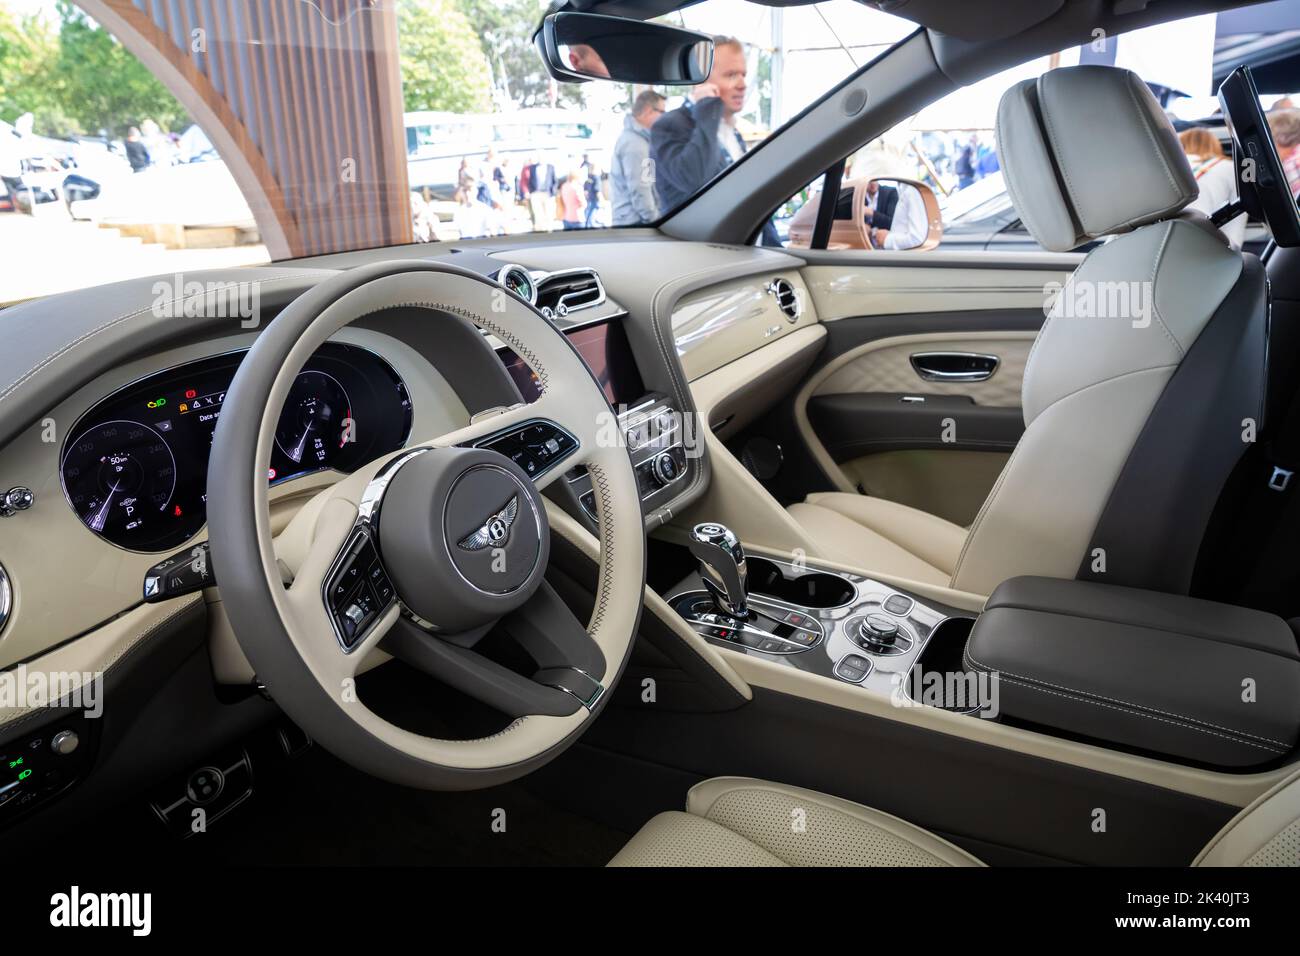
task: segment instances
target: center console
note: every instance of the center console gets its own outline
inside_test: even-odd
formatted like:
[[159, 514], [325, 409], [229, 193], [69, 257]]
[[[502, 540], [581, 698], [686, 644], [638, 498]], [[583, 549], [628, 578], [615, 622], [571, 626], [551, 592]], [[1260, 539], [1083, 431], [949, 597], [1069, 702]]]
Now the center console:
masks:
[[745, 553], [734, 533], [719, 523], [703, 523], [689, 534], [689, 546], [701, 569], [666, 592], [669, 605], [709, 643], [883, 695], [896, 707], [928, 706], [1106, 748], [1217, 770], [1246, 770], [1281, 764], [1300, 747], [1300, 647], [1291, 626], [1271, 614], [1182, 596], [1075, 580], [1023, 577], [1007, 580], [993, 592], [979, 615], [927, 602], [869, 577]]
[[702, 569], [668, 592], [668, 604], [710, 643], [746, 654], [760, 655], [794, 668], [889, 695], [907, 692], [908, 676], [940, 626], [965, 614], [953, 608], [925, 604], [890, 586], [861, 575], [823, 570], [766, 557], [745, 554], [734, 534], [720, 524], [698, 524], [691, 534], [691, 549]]
[[[617, 426], [627, 445], [635, 471], [644, 514], [648, 513], [675, 497], [687, 474], [687, 457], [683, 416], [665, 396], [653, 394], [643, 398], [638, 404], [623, 409], [617, 416]], [[594, 494], [590, 478], [585, 468], [580, 466], [565, 474], [569, 487], [580, 503], [586, 516], [594, 522], [596, 518]]]
[[[617, 419], [611, 425], [626, 443], [635, 469], [645, 514], [671, 501], [680, 491], [688, 471], [685, 415], [665, 394], [647, 392], [620, 319], [605, 318], [563, 329], [603, 390]], [[541, 393], [535, 371], [514, 352], [503, 347], [498, 354], [526, 402], [534, 401]], [[594, 525], [596, 514], [593, 486], [585, 468], [579, 466], [566, 473], [567, 485], [588, 521]]]

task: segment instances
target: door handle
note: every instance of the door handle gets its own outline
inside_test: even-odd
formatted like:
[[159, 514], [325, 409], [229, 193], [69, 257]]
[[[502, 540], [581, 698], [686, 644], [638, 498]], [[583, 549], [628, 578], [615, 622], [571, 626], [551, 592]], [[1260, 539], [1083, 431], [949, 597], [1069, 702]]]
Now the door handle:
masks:
[[910, 359], [913, 368], [921, 379], [932, 382], [965, 383], [981, 382], [990, 379], [1000, 364], [1000, 358], [994, 355], [962, 352], [928, 352], [913, 354]]

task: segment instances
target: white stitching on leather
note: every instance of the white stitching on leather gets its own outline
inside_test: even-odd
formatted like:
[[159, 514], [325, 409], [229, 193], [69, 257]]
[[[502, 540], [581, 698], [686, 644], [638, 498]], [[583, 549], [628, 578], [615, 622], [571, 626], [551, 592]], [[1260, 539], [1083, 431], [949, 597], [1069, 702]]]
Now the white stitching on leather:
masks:
[[[2, 402], [26, 381], [45, 367], [90, 338], [121, 323], [153, 311], [157, 306], [156, 302], [147, 308], [137, 310], [111, 320], [79, 336], [42, 360], [17, 379], [0, 391], [0, 402]], [[305, 279], [302, 275], [287, 274], [252, 280], [259, 284], [292, 279]], [[180, 304], [190, 299], [207, 298], [208, 294], [206, 291], [200, 295], [184, 296], [170, 300], [169, 304]]]
[[[1231, 734], [1277, 744], [1286, 752], [1291, 748], [1285, 742], [1220, 725], [1194, 717], [1165, 711], [1156, 708], [1106, 696], [1092, 691], [1058, 684], [1038, 678], [1030, 677], [982, 663], [973, 657], [968, 644], [963, 653], [965, 660], [979, 669], [990, 672], [996, 671], [1000, 677], [1046, 693], [1056, 693], [1045, 688], [1056, 688], [1067, 693], [1057, 695], [1118, 710], [1128, 708], [1136, 715], [1175, 724], [1185, 721], [1190, 722], [1185, 726], [1207, 733], [1215, 733], [1204, 728], [1213, 727]], [[1277, 749], [1243, 740], [1239, 742], [1271, 750]], [[1166, 720], [1153, 714], [1160, 714], [1179, 720]], [[1108, 701], [1122, 707], [1114, 707], [1099, 701]], [[1214, 734], [1231, 740], [1224, 734]]]
[[1065, 184], [1070, 208], [1068, 212], [1072, 222], [1077, 221], [1086, 237], [1094, 235], [1082, 221], [1081, 205], [1076, 198], [1069, 172], [1058, 151], [1050, 111], [1043, 106], [1042, 84], [1048, 74], [1044, 74], [1037, 81], [1036, 88], [1038, 103], [1037, 112], [1046, 127], [1046, 145], [1053, 158], [1053, 164], [1060, 173]]
[[[1160, 144], [1151, 125], [1147, 110], [1138, 101], [1134, 85], [1138, 80], [1136, 75], [1130, 72], [1126, 78], [1125, 87], [1130, 99], [1138, 113], [1144, 130], [1152, 146], [1152, 151], [1160, 161], [1166, 176], [1175, 194], [1175, 200], [1171, 205], [1180, 205], [1187, 201], [1169, 165], [1167, 157]], [[1166, 207], [1166, 212], [1171, 207]]]
[[[660, 320], [660, 300], [667, 291], [677, 292], [680, 288], [680, 294], [674, 297], [674, 303], [688, 291], [687, 287], [694, 278], [722, 272], [724, 267], [715, 265], [680, 277], [660, 287], [651, 300], [651, 325], [657, 342], [668, 367], [670, 381], [681, 410], [684, 414], [688, 406], [698, 412], [692, 396], [688, 402], [689, 382], [685, 382], [674, 340], [671, 350], [666, 342]], [[703, 479], [705, 470], [701, 464], [696, 466], [690, 485], [673, 499], [678, 500], [693, 492]], [[751, 272], [745, 272], [745, 277], [763, 272], [766, 268], [756, 268]], [[668, 325], [671, 332], [671, 313], [668, 318]]]
[[[124, 646], [98, 669], [106, 677], [116, 664], [137, 647], [150, 635], [192, 609], [201, 601], [201, 595], [193, 595], [168, 615], [157, 620], [132, 637], [127, 639]], [[28, 720], [34, 715], [51, 709], [47, 707], [32, 706], [16, 711], [6, 718], [0, 719], [0, 729], [7, 731]]]
[[599, 631], [603, 624], [614, 577], [613, 524], [613, 503], [608, 480], [599, 466], [589, 461], [587, 467], [593, 483], [599, 494], [596, 504], [598, 519], [598, 528], [601, 534], [602, 550], [597, 600], [588, 629], [591, 633]]
[[[1031, 205], [1027, 206], [1020, 201], [1018, 187], [1014, 177], [1008, 168], [1007, 174], [1004, 178], [1013, 206], [1029, 227], [1030, 232], [1037, 238], [1039, 232], [1046, 232], [1042, 229], [1034, 229], [1034, 222], [1037, 222], [1037, 213], [1030, 214]], [[1013, 148], [1010, 142], [1011, 138], [1010, 133], [1013, 123], [1003, 124], [1001, 120], [1001, 105], [999, 107], [996, 136], [998, 141], [1004, 144], [1006, 156], [1017, 153], [1018, 147]], [[1032, 121], [1034, 121], [1035, 108], [1028, 103], [1028, 98], [1024, 95], [1033, 81], [1025, 81], [1020, 85], [1021, 97]], [[1066, 216], [1069, 218], [1069, 209]]]
[[1151, 311], [1166, 336], [1174, 346], [1181, 360], [1185, 357], [1185, 350], [1161, 317], [1157, 303], [1156, 288], [1156, 281], [1160, 266], [1173, 230], [1175, 220], [1171, 220], [1166, 224], [1166, 231], [1157, 250], [1152, 266], [1151, 277], [1149, 281], [1151, 289]]

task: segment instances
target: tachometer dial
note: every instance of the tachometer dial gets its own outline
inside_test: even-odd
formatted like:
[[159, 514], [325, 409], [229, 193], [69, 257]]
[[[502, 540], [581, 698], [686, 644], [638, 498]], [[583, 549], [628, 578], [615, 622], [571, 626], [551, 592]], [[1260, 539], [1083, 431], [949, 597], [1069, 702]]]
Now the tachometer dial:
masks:
[[70, 445], [64, 459], [61, 472], [65, 493], [71, 505], [89, 529], [112, 539], [147, 545], [162, 524], [176, 489], [176, 462], [170, 446], [158, 431], [147, 425], [131, 420], [114, 420], [97, 425], [83, 433]]
[[294, 463], [305, 469], [329, 467], [341, 448], [349, 441], [355, 440], [356, 425], [352, 418], [351, 403], [343, 386], [331, 375], [315, 370], [300, 372], [291, 388], [277, 427], [276, 442], [281, 452]]

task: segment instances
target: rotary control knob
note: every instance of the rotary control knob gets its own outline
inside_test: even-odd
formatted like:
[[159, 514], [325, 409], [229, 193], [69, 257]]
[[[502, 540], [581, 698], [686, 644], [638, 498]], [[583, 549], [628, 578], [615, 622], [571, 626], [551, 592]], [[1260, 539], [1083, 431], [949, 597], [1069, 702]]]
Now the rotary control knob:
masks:
[[682, 467], [670, 451], [660, 452], [653, 460], [651, 467], [651, 474], [658, 485], [662, 487], [672, 483], [682, 475]]
[[862, 643], [886, 648], [893, 647], [897, 640], [900, 626], [892, 619], [882, 614], [870, 614], [859, 624], [859, 636]]
[[0, 495], [0, 516], [6, 517], [31, 508], [34, 502], [34, 494], [29, 487], [22, 486], [16, 486]]

